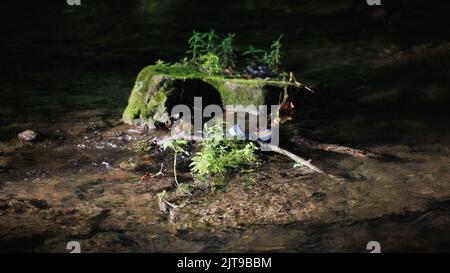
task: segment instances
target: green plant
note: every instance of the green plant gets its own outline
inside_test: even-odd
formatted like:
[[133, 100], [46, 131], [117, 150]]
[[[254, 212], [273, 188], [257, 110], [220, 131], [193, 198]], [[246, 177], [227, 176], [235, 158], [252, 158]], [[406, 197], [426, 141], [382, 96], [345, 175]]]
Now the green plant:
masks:
[[190, 50], [186, 53], [191, 53], [191, 62], [199, 67], [200, 70], [209, 74], [218, 74], [225, 68], [235, 68], [235, 51], [233, 43], [234, 43], [235, 34], [229, 34], [221, 40], [217, 35], [213, 29], [208, 32], [198, 32], [194, 31], [192, 35], [188, 40]]
[[280, 64], [281, 64], [281, 46], [282, 48], [281, 40], [283, 36], [282, 34], [277, 40], [273, 41], [270, 52], [265, 52], [263, 57], [263, 61], [272, 71], [277, 72], [278, 72]]
[[[234, 43], [236, 35], [231, 33], [227, 34], [222, 40], [213, 29], [208, 32], [198, 32], [194, 30], [188, 41], [189, 49], [187, 52], [191, 57], [185, 58], [177, 63], [171, 64], [167, 64], [160, 60], [156, 64], [162, 68], [178, 69], [183, 71], [190, 70], [194, 70], [210, 74], [220, 74], [225, 69], [232, 71], [236, 68], [237, 63]], [[273, 41], [270, 47], [270, 52], [250, 46], [241, 55], [246, 56], [247, 62], [253, 66], [257, 65], [264, 64], [274, 72], [279, 72], [281, 61], [281, 45], [282, 34], [277, 40]]]
[[181, 195], [192, 195], [191, 191], [192, 192], [195, 188], [195, 184], [194, 186], [192, 183], [180, 183], [178, 188], [177, 189], [178, 194]]
[[192, 35], [188, 40], [189, 48], [191, 49], [186, 52], [192, 54], [191, 60], [195, 63], [198, 57], [204, 54], [211, 53], [218, 53], [218, 48], [217, 43], [218, 37], [213, 29], [208, 32], [198, 32], [194, 30]]
[[163, 146], [164, 149], [171, 148], [174, 152], [174, 159], [173, 164], [174, 178], [177, 189], [178, 187], [179, 189], [180, 185], [177, 178], [177, 172], [176, 168], [177, 162], [177, 157], [179, 153], [183, 153], [187, 155], [189, 155], [189, 153], [184, 149], [185, 147], [188, 143], [188, 141], [184, 140], [171, 140], [164, 143]]
[[206, 44], [204, 34], [205, 33], [197, 32], [194, 29], [193, 33], [188, 40], [189, 48], [191, 49], [186, 53], [191, 53], [192, 55], [191, 59], [193, 63], [195, 63], [198, 55], [200, 55]]
[[244, 56], [250, 57], [247, 60], [250, 64], [255, 65], [258, 63], [262, 62], [263, 58], [263, 56], [266, 52], [265, 50], [259, 49], [256, 48], [251, 45], [250, 45], [247, 50], [242, 53], [243, 57]]
[[173, 66], [184, 68], [187, 68], [191, 66], [187, 57], [185, 57], [177, 63], [176, 62]]
[[197, 152], [192, 159], [191, 170], [194, 176], [208, 177], [216, 175], [222, 175], [231, 170], [244, 166], [248, 166], [257, 162], [257, 158], [255, 154], [257, 148], [254, 143], [246, 141], [240, 141], [232, 139], [226, 139], [221, 125], [215, 125], [210, 128], [206, 128], [207, 134], [206, 140], [202, 143], [202, 147], [201, 151]]
[[157, 194], [160, 199], [160, 200], [164, 200], [167, 199], [168, 195], [169, 194], [165, 191], [167, 190], [163, 190], [162, 192], [157, 193]]
[[222, 66], [226, 68], [235, 68], [235, 64], [236, 60], [234, 45], [233, 45], [235, 37], [235, 34], [233, 34], [229, 33], [220, 43], [219, 48], [219, 57], [221, 58]]
[[211, 75], [215, 74], [219, 74], [222, 70], [222, 66], [220, 60], [220, 59], [216, 54], [209, 52], [209, 53], [202, 55], [198, 58], [199, 67], [202, 72], [205, 72]]
[[165, 63], [165, 61], [158, 59], [155, 63], [156, 65], [164, 67], [167, 67], [171, 64]]
[[210, 31], [203, 34], [206, 40], [205, 54], [206, 53], [217, 53], [217, 49], [216, 41], [218, 40], [218, 36], [216, 34], [214, 30], [210, 30]]

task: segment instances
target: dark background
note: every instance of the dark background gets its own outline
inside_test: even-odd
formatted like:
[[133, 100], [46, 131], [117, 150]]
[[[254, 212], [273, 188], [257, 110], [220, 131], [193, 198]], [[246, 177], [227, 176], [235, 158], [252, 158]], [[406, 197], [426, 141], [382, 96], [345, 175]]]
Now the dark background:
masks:
[[[184, 56], [191, 30], [204, 31], [214, 29], [219, 33], [233, 32], [237, 34], [237, 46], [241, 51], [247, 44], [265, 48], [283, 33], [284, 67], [317, 91], [315, 95], [305, 93], [293, 126], [304, 136], [323, 143], [336, 143], [406, 157], [377, 162], [354, 160], [317, 152], [299, 153], [333, 173], [347, 175], [348, 183], [344, 184], [343, 195], [328, 193], [344, 203], [353, 197], [364, 209], [367, 202], [371, 211], [357, 223], [338, 223], [334, 227], [315, 225], [306, 228], [306, 237], [296, 236], [286, 237], [286, 243], [292, 241], [298, 251], [321, 251], [349, 249], [359, 251], [368, 240], [383, 239], [385, 250], [448, 251], [449, 204], [446, 195], [448, 178], [446, 164], [449, 140], [450, 66], [449, 1], [383, 0], [381, 7], [368, 6], [365, 0], [277, 1], [247, 0], [236, 1], [186, 0], [138, 0], [116, 1], [81, 0], [81, 6], [68, 6], [65, 0], [39, 1], [9, 1], [3, 1], [0, 11], [0, 180], [2, 194], [8, 194], [8, 200], [26, 193], [56, 194], [58, 205], [66, 205], [71, 200], [76, 204], [85, 200], [77, 197], [78, 187], [72, 192], [73, 180], [87, 180], [80, 186], [82, 192], [117, 186], [126, 194], [135, 195], [136, 173], [129, 173], [130, 179], [106, 177], [104, 183], [90, 180], [90, 175], [98, 173], [101, 162], [106, 161], [115, 166], [131, 156], [120, 151], [92, 149], [81, 152], [76, 146], [91, 136], [95, 145], [97, 133], [119, 128], [120, 119], [136, 77], [142, 68], [160, 59], [173, 62]], [[64, 245], [52, 245], [52, 240], [65, 231], [58, 222], [47, 222], [40, 213], [14, 213], [2, 215], [2, 224], [13, 224], [1, 230], [1, 250], [34, 250], [38, 247], [65, 251]], [[161, 245], [148, 244], [146, 239], [158, 234], [146, 223], [130, 221], [128, 217], [140, 213], [141, 203], [119, 203], [119, 207], [105, 207], [123, 214], [115, 223], [131, 225], [130, 231], [144, 238], [143, 248], [133, 249], [161, 251]], [[111, 246], [115, 251], [130, 250], [129, 242], [137, 238], [124, 236], [113, 225], [104, 227], [104, 231], [112, 231], [112, 238], [125, 238]], [[30, 128], [38, 133], [36, 145], [17, 145], [17, 133]], [[278, 173], [281, 165], [291, 163], [273, 160], [267, 167]], [[49, 178], [57, 181], [39, 187], [30, 181]], [[266, 236], [292, 234], [283, 226]], [[316, 192], [322, 193], [322, 184], [312, 181]], [[63, 215], [63, 219], [75, 224], [70, 215]], [[337, 213], [347, 214], [344, 204]], [[380, 215], [385, 211], [391, 211], [394, 215]], [[212, 250], [205, 239], [205, 250]], [[295, 144], [287, 149], [296, 152]], [[277, 182], [278, 174], [269, 182]], [[431, 205], [425, 208], [424, 200]], [[50, 238], [49, 246], [43, 243]]]
[[[81, 0], [81, 6], [68, 6], [65, 0], [51, 1], [7, 1], [1, 10], [2, 24], [2, 57], [9, 61], [20, 56], [29, 61], [48, 61], [52, 58], [63, 57], [73, 57], [71, 62], [109, 66], [135, 63], [145, 65], [159, 58], [176, 60], [185, 52], [187, 38], [193, 29], [203, 31], [214, 29], [220, 33], [233, 32], [238, 34], [239, 41], [245, 44], [249, 42], [256, 45], [266, 45], [281, 33], [285, 35], [286, 50], [321, 39], [340, 44], [350, 41], [366, 41], [386, 40], [404, 47], [427, 43], [448, 42], [448, 13], [450, 5], [447, 1], [430, 1], [406, 0], [398, 1], [384, 0], [380, 7], [367, 5], [365, 0], [353, 0], [333, 1], [329, 0], [313, 1], [309, 0], [297, 1], [261, 1], [251, 0], [237, 1], [139, 0], [121, 1], [117, 0], [103, 1]], [[304, 52], [302, 59], [286, 58], [287, 63], [293, 67], [307, 65], [308, 52]]]

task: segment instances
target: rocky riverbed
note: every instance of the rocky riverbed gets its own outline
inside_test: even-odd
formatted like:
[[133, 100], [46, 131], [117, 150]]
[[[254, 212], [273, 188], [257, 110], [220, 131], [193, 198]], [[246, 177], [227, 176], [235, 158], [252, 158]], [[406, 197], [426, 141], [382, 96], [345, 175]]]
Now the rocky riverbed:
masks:
[[[388, 159], [357, 159], [346, 156], [323, 153], [314, 156], [317, 165], [338, 177], [334, 179], [323, 175], [310, 174], [305, 170], [293, 167], [293, 162], [279, 155], [261, 154], [263, 164], [252, 172], [228, 174], [226, 186], [214, 192], [201, 192], [181, 200], [181, 207], [171, 210], [169, 215], [162, 213], [158, 206], [157, 192], [173, 187], [173, 174], [168, 167], [163, 175], [144, 179], [143, 175], [159, 173], [161, 163], [167, 166], [171, 164], [171, 154], [155, 147], [146, 153], [136, 151], [135, 146], [138, 141], [150, 137], [125, 124], [99, 130], [94, 121], [90, 126], [78, 128], [80, 135], [70, 140], [62, 140], [51, 143], [45, 140], [32, 144], [24, 144], [20, 142], [2, 143], [1, 149], [2, 161], [0, 204], [2, 250], [50, 251], [65, 252], [65, 244], [71, 240], [81, 241], [84, 251], [190, 251], [221, 250], [294, 251], [312, 240], [307, 233], [330, 229], [330, 240], [338, 240], [339, 234], [346, 234], [349, 229], [359, 229], [360, 241], [369, 240], [371, 236], [378, 236], [377, 231], [372, 235], [366, 229], [373, 226], [388, 225], [395, 236], [400, 235], [396, 228], [404, 227], [404, 221], [411, 221], [415, 224], [430, 220], [431, 228], [439, 223], [437, 230], [448, 224], [447, 205], [441, 202], [450, 196], [449, 177], [449, 146], [440, 144], [431, 144], [412, 147], [408, 145], [378, 145], [365, 148], [386, 155]], [[358, 249], [356, 237], [347, 242], [317, 242], [312, 251]], [[181, 162], [180, 179], [188, 181], [192, 179], [185, 164]], [[264, 237], [284, 233], [271, 242], [260, 242]], [[124, 168], [124, 162], [134, 163], [134, 168]], [[297, 147], [297, 153], [308, 153]], [[385, 220], [391, 216], [395, 220]]]

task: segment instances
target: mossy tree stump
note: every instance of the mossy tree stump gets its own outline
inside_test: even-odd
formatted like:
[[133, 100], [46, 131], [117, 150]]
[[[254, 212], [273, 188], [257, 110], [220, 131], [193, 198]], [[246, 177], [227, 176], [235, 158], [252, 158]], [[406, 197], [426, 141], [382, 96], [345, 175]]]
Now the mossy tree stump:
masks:
[[153, 65], [144, 68], [139, 74], [131, 93], [128, 104], [123, 114], [123, 122], [130, 124], [147, 124], [151, 129], [158, 123], [165, 123], [170, 122], [170, 114], [172, 107], [178, 104], [193, 106], [194, 97], [202, 97], [202, 101], [203, 107], [210, 104], [225, 105], [245, 105], [243, 106], [275, 105], [279, 104], [280, 98], [287, 83], [279, 80], [245, 79], [227, 78], [220, 76], [210, 75], [193, 70], [162, 65]]

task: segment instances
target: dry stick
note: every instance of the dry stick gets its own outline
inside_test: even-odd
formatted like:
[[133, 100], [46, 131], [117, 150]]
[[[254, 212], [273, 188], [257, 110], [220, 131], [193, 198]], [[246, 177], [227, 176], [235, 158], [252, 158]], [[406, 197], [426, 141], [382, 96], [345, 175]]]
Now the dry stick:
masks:
[[339, 145], [333, 144], [327, 144], [321, 143], [311, 140], [305, 138], [300, 136], [295, 136], [289, 139], [297, 144], [305, 147], [310, 149], [321, 150], [343, 154], [344, 154], [359, 158], [376, 158], [381, 156], [374, 153], [367, 151]]
[[[260, 146], [266, 149], [286, 156], [290, 158], [295, 161], [295, 162], [307, 167], [311, 170], [316, 173], [322, 174], [326, 174], [325, 172], [308, 161], [286, 150], [274, 145], [261, 142], [257, 141]], [[157, 145], [161, 146], [168, 141], [177, 140], [181, 139], [191, 141], [204, 141], [205, 138], [198, 136], [193, 136], [184, 133], [180, 133], [156, 142]], [[334, 178], [334, 176], [327, 174], [329, 176]]]
[[176, 167], [177, 163], [177, 152], [178, 151], [174, 150], [174, 160], [173, 167], [174, 177], [175, 183], [178, 189], [180, 187], [177, 177]]
[[300, 88], [303, 88], [308, 91], [312, 93], [315, 93], [315, 91], [310, 88], [306, 85], [297, 81], [293, 73], [294, 72], [290, 72], [289, 86], [290, 85]]
[[156, 173], [150, 176], [152, 178], [162, 175], [164, 175], [164, 171], [165, 171], [164, 167], [164, 163], [161, 163], [159, 172]]
[[325, 174], [325, 172], [314, 165], [309, 161], [302, 158], [286, 150], [274, 145], [261, 142], [258, 141], [258, 143], [261, 147], [272, 151], [289, 157], [290, 158], [295, 161], [295, 162], [307, 167], [316, 173]]

